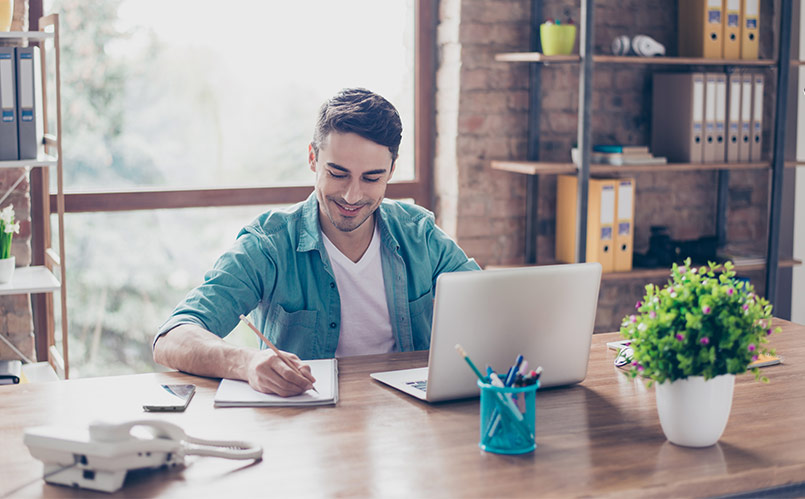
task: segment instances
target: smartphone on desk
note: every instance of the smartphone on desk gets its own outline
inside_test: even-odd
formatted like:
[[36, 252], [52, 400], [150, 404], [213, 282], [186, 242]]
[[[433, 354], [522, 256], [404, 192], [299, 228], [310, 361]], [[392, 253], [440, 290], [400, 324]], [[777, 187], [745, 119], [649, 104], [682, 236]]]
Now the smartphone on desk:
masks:
[[149, 393], [149, 397], [143, 405], [143, 409], [148, 412], [181, 412], [185, 410], [193, 396], [195, 392], [196, 386], [192, 384], [160, 384]]

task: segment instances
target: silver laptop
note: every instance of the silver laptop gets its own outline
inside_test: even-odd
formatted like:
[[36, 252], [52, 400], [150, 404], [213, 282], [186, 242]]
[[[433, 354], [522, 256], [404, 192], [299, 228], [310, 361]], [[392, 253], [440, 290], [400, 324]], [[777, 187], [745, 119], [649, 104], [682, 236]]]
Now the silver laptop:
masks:
[[433, 402], [478, 396], [477, 378], [454, 347], [459, 343], [482, 373], [486, 375], [486, 366], [491, 366], [496, 372], [505, 374], [520, 353], [528, 362], [529, 370], [542, 365], [540, 387], [562, 386], [582, 381], [586, 375], [602, 270], [599, 263], [582, 263], [441, 274], [437, 280], [428, 367], [413, 369], [373, 373], [372, 378], [420, 399]]

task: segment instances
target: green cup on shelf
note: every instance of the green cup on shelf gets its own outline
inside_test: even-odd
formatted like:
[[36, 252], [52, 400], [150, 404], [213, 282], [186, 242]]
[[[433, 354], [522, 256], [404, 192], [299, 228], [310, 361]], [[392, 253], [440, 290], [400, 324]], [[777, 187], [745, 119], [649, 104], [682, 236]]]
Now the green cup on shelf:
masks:
[[576, 35], [576, 26], [572, 24], [540, 24], [540, 38], [543, 55], [567, 55], [572, 54], [575, 43]]

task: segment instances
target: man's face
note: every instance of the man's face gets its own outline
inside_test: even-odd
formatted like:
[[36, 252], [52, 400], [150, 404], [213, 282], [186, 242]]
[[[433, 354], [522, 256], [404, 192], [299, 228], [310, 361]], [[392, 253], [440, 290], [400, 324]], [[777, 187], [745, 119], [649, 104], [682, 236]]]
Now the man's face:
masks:
[[311, 144], [309, 148], [309, 163], [311, 170], [316, 173], [315, 189], [319, 204], [323, 225], [327, 220], [338, 230], [344, 232], [352, 232], [370, 218], [385, 196], [386, 186], [392, 175], [394, 167], [388, 147], [380, 145], [353, 133], [342, 133], [332, 132], [322, 144], [317, 159]]

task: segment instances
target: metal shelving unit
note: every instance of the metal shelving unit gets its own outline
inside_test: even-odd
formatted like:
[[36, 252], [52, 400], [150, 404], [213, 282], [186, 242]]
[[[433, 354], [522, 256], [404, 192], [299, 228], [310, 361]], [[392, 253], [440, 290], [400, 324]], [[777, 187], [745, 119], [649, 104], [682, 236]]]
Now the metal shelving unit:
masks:
[[[736, 267], [745, 270], [766, 270], [766, 296], [773, 304], [776, 292], [778, 268], [802, 264], [796, 260], [780, 261], [778, 256], [783, 168], [797, 166], [802, 162], [784, 162], [785, 126], [789, 68], [805, 62], [790, 60], [791, 21], [792, 9], [791, 2], [778, 1], [780, 22], [778, 37], [777, 59], [742, 60], [729, 60], [682, 57], [647, 57], [596, 55], [592, 53], [594, 20], [593, 0], [580, 0], [579, 55], [565, 55], [547, 56], [539, 52], [537, 31], [542, 19], [541, 10], [542, 0], [531, 0], [531, 25], [534, 32], [529, 52], [497, 54], [494, 60], [513, 63], [526, 62], [530, 64], [530, 101], [527, 157], [525, 161], [509, 160], [493, 160], [490, 164], [493, 169], [527, 175], [526, 240], [525, 255], [527, 264], [534, 264], [536, 260], [538, 178], [543, 175], [574, 174], [578, 176], [576, 236], [576, 261], [586, 261], [585, 246], [587, 227], [587, 194], [590, 174], [648, 171], [662, 172], [718, 170], [717, 232], [721, 243], [726, 241], [726, 214], [729, 174], [730, 170], [769, 169], [771, 174], [771, 185], [767, 253], [765, 264]], [[590, 164], [591, 146], [591, 86], [594, 64], [744, 67], [759, 67], [777, 70], [777, 79], [772, 156], [770, 161], [747, 163], [640, 165], [618, 166]], [[540, 79], [540, 68], [553, 64], [579, 64], [579, 115], [577, 143], [580, 155], [580, 164], [539, 161]], [[607, 279], [643, 278], [667, 274], [667, 269], [636, 269], [631, 272], [622, 272], [603, 276]]]
[[[69, 373], [64, 242], [64, 208], [61, 124], [59, 20], [57, 13], [39, 19], [39, 31], [23, 32], [0, 32], [0, 38], [20, 41], [25, 44], [35, 42], [40, 45], [41, 100], [44, 135], [37, 159], [6, 161], [0, 161], [0, 168], [21, 168], [25, 170], [21, 178], [0, 196], [3, 201], [27, 175], [31, 177], [32, 213], [37, 212], [42, 214], [40, 224], [45, 227], [35, 227], [32, 222], [32, 233], [39, 231], [43, 236], [41, 247], [37, 248], [32, 234], [32, 266], [16, 268], [12, 281], [5, 284], [0, 284], [0, 295], [31, 294], [34, 311], [34, 328], [37, 356], [42, 361], [45, 357], [60, 377], [67, 378]], [[52, 248], [50, 220], [50, 189], [49, 174], [54, 168], [57, 176], [56, 189], [58, 229], [58, 251]], [[47, 60], [54, 56], [55, 77], [55, 102], [49, 106], [47, 95]], [[60, 292], [61, 318], [61, 349], [57, 348], [55, 329], [53, 293]], [[56, 130], [49, 130], [47, 122], [52, 112]], [[38, 316], [44, 316], [47, 320], [36, 320]], [[41, 200], [40, 207], [33, 199]], [[52, 42], [52, 48], [47, 48], [48, 42]]]

